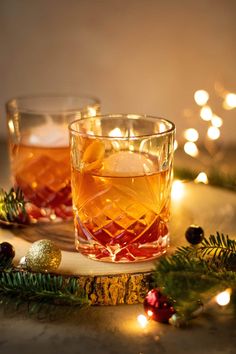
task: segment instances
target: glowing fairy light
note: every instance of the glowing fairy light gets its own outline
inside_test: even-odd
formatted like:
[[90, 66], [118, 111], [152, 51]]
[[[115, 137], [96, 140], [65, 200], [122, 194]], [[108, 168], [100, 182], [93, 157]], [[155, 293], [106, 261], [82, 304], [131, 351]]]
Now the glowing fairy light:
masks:
[[230, 93], [226, 94], [225, 98], [225, 102], [226, 104], [229, 108], [230, 109], [236, 108], [236, 94], [234, 93]]
[[213, 140], [217, 140], [220, 136], [220, 131], [217, 127], [213, 126], [211, 126], [208, 128], [207, 135], [209, 138], [209, 139]]
[[221, 306], [225, 306], [229, 304], [231, 295], [231, 290], [230, 288], [220, 293], [216, 296], [216, 300], [217, 304]]
[[186, 142], [184, 145], [184, 149], [185, 153], [193, 157], [196, 157], [198, 154], [199, 153], [197, 145], [193, 142]]
[[220, 127], [223, 125], [223, 119], [218, 116], [214, 114], [211, 120], [212, 126], [219, 128]]
[[172, 200], [176, 201], [181, 200], [184, 195], [184, 193], [185, 191], [183, 182], [179, 180], [174, 180], [172, 186], [171, 196]]
[[208, 178], [206, 173], [204, 172], [200, 172], [196, 178], [195, 178], [194, 182], [197, 183], [201, 183], [208, 184]]
[[153, 311], [152, 310], [148, 310], [147, 313], [148, 317], [152, 317], [153, 315]]
[[197, 90], [194, 94], [194, 99], [197, 105], [202, 106], [206, 104], [209, 98], [209, 95], [207, 91], [203, 90]]
[[178, 143], [176, 139], [174, 142], [174, 152], [178, 147]]
[[212, 118], [213, 114], [212, 110], [209, 106], [205, 106], [201, 108], [200, 112], [200, 116], [203, 120], [207, 121], [210, 121]]
[[141, 315], [141, 314], [137, 316], [137, 320], [140, 326], [140, 327], [145, 328], [147, 326], [148, 322], [148, 320], [145, 315]]
[[197, 130], [193, 128], [188, 128], [190, 129], [186, 129], [184, 133], [184, 135], [185, 139], [191, 142], [196, 142], [198, 139], [199, 138], [199, 134]]

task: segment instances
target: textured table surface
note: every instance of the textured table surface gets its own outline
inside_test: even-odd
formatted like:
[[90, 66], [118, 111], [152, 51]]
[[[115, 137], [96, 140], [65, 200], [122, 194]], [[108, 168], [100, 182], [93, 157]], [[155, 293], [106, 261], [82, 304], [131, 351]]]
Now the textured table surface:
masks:
[[[129, 354], [174, 353], [232, 354], [236, 353], [236, 320], [230, 307], [221, 310], [214, 304], [211, 312], [207, 313], [193, 321], [190, 328], [183, 330], [151, 321], [145, 329], [139, 327], [136, 320], [137, 315], [143, 312], [142, 305], [132, 305], [91, 307], [84, 309], [78, 309], [68, 312], [59, 308], [52, 308], [41, 316], [30, 316], [25, 308], [15, 309], [16, 302], [14, 298], [8, 305], [0, 304], [0, 354], [12, 354], [71, 353], [75, 354], [96, 353], [125, 353]], [[217, 230], [227, 233], [232, 237], [236, 237], [236, 194], [220, 189], [186, 183], [183, 198], [173, 203], [171, 230], [172, 249], [184, 241], [183, 232], [190, 223], [197, 223], [204, 227], [206, 234], [213, 233]], [[73, 265], [67, 253], [63, 267], [67, 267], [68, 273]], [[19, 248], [17, 257], [24, 253], [24, 248]], [[7, 235], [1, 233], [1, 239]], [[75, 261], [79, 270], [79, 261]], [[1, 180], [2, 185], [7, 182]], [[14, 242], [19, 242], [15, 237]], [[1, 170], [5, 167], [1, 165]]]

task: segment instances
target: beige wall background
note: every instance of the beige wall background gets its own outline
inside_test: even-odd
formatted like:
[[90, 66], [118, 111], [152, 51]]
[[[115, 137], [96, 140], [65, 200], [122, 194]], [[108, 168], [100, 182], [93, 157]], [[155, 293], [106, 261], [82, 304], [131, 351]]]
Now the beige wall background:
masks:
[[[198, 109], [193, 99], [194, 90], [203, 88], [209, 91], [211, 98], [209, 102], [216, 113], [224, 118], [224, 125], [222, 129], [222, 140], [231, 143], [235, 141], [235, 120], [236, 110], [226, 111], [222, 109], [222, 99], [215, 93], [215, 84], [219, 83], [229, 90], [236, 92], [236, 0], [73, 0], [0, 0], [0, 112], [1, 116], [0, 135], [6, 136], [4, 105], [9, 98], [21, 95], [43, 93], [85, 93], [101, 97], [103, 112], [126, 112], [145, 113], [167, 117], [176, 122], [179, 137], [185, 127], [198, 127], [201, 131], [201, 138], [205, 136], [207, 125], [198, 118]], [[190, 118], [186, 118], [186, 108], [194, 113]]]

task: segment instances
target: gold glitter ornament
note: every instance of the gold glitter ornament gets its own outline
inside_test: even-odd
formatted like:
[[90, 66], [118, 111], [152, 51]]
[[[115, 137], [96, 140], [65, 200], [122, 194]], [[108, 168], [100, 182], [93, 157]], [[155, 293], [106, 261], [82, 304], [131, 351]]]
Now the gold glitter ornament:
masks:
[[26, 263], [27, 269], [32, 271], [39, 272], [46, 272], [55, 271], [59, 266], [61, 262], [61, 251], [51, 240], [43, 239], [33, 243], [28, 252], [26, 256]]

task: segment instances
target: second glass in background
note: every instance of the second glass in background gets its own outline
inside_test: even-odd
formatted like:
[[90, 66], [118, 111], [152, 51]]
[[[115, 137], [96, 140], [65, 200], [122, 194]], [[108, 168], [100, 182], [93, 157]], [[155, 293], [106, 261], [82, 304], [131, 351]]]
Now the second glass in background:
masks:
[[69, 141], [68, 134], [68, 124], [74, 120], [96, 115], [100, 110], [100, 104], [98, 100], [89, 97], [77, 96], [51, 96], [35, 96], [21, 97], [10, 100], [6, 105], [9, 135], [9, 139], [11, 170], [14, 185], [21, 188], [28, 203], [28, 211], [33, 222], [42, 221], [53, 221], [71, 218], [72, 214], [72, 208], [70, 178], [71, 173], [70, 166]]

